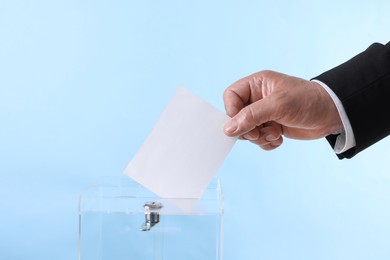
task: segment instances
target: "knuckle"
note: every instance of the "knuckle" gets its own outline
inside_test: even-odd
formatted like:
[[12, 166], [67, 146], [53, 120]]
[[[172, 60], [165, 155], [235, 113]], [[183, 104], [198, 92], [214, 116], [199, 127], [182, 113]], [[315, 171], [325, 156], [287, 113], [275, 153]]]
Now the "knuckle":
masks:
[[226, 88], [223, 93], [223, 98], [226, 99], [229, 95], [231, 90], [228, 88]]

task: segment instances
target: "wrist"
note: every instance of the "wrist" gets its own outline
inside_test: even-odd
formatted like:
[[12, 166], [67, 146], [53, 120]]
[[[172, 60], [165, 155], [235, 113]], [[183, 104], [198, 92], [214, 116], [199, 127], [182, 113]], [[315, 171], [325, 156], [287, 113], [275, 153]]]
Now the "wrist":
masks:
[[[334, 97], [329, 92], [319, 81], [313, 80], [311, 82], [319, 92], [319, 98], [317, 102], [323, 105], [322, 109], [323, 119], [323, 126], [325, 135], [338, 134], [344, 131], [344, 126]], [[338, 98], [336, 97], [339, 102]]]
[[356, 146], [356, 143], [352, 127], [347, 114], [341, 101], [329, 86], [322, 82], [318, 80], [311, 80], [318, 84], [328, 93], [337, 109], [340, 118], [342, 123], [342, 132], [337, 131], [331, 134], [338, 134], [336, 142], [334, 146], [335, 152], [339, 154], [344, 152], [353, 147]]

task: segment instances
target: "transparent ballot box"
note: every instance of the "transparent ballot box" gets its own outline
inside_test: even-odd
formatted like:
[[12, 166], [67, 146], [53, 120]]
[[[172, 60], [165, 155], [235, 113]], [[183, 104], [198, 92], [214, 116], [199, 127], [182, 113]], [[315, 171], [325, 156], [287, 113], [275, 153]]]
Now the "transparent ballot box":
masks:
[[161, 199], [129, 178], [125, 176], [102, 178], [97, 184], [90, 187], [80, 195], [79, 204], [79, 231], [78, 260], [128, 260], [132, 259], [137, 260], [149, 259], [154, 260], [208, 260], [223, 259], [222, 251], [223, 237], [223, 199], [219, 179], [214, 179], [206, 190], [201, 199], [179, 199], [175, 198]]

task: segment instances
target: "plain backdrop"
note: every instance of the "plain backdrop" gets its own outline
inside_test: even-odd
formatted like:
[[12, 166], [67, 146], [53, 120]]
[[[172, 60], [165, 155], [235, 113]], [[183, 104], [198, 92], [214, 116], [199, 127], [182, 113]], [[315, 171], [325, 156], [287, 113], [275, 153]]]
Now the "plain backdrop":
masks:
[[[122, 176], [124, 168], [143, 142], [178, 86], [184, 86], [223, 111], [222, 92], [233, 82], [256, 71], [269, 69], [309, 79], [347, 60], [365, 49], [373, 42], [387, 43], [390, 39], [390, 1], [310, 1], [306, 0], [286, 1], [181, 1], [21, 0], [0, 0], [0, 259], [77, 259], [77, 238], [78, 226], [77, 203], [79, 194], [92, 182], [102, 175]], [[247, 259], [271, 260], [298, 259], [334, 259], [390, 259], [390, 140], [386, 139], [366, 150], [352, 159], [339, 161], [324, 138], [316, 141], [286, 140], [278, 150], [267, 152], [243, 140], [237, 143], [218, 172], [223, 185], [225, 200], [225, 233], [224, 254], [226, 260]]]

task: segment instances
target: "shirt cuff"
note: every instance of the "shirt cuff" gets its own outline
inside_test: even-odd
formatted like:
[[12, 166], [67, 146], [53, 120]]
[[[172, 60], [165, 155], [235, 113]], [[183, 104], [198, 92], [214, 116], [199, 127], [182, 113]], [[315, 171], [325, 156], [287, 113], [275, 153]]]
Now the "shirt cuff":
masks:
[[356, 143], [353, 131], [348, 117], [340, 100], [336, 95], [327, 85], [320, 81], [316, 80], [311, 80], [319, 84], [325, 89], [332, 99], [337, 109], [341, 119], [344, 129], [340, 133], [336, 133], [338, 134], [334, 148], [334, 150], [336, 154], [340, 154], [356, 146]]

